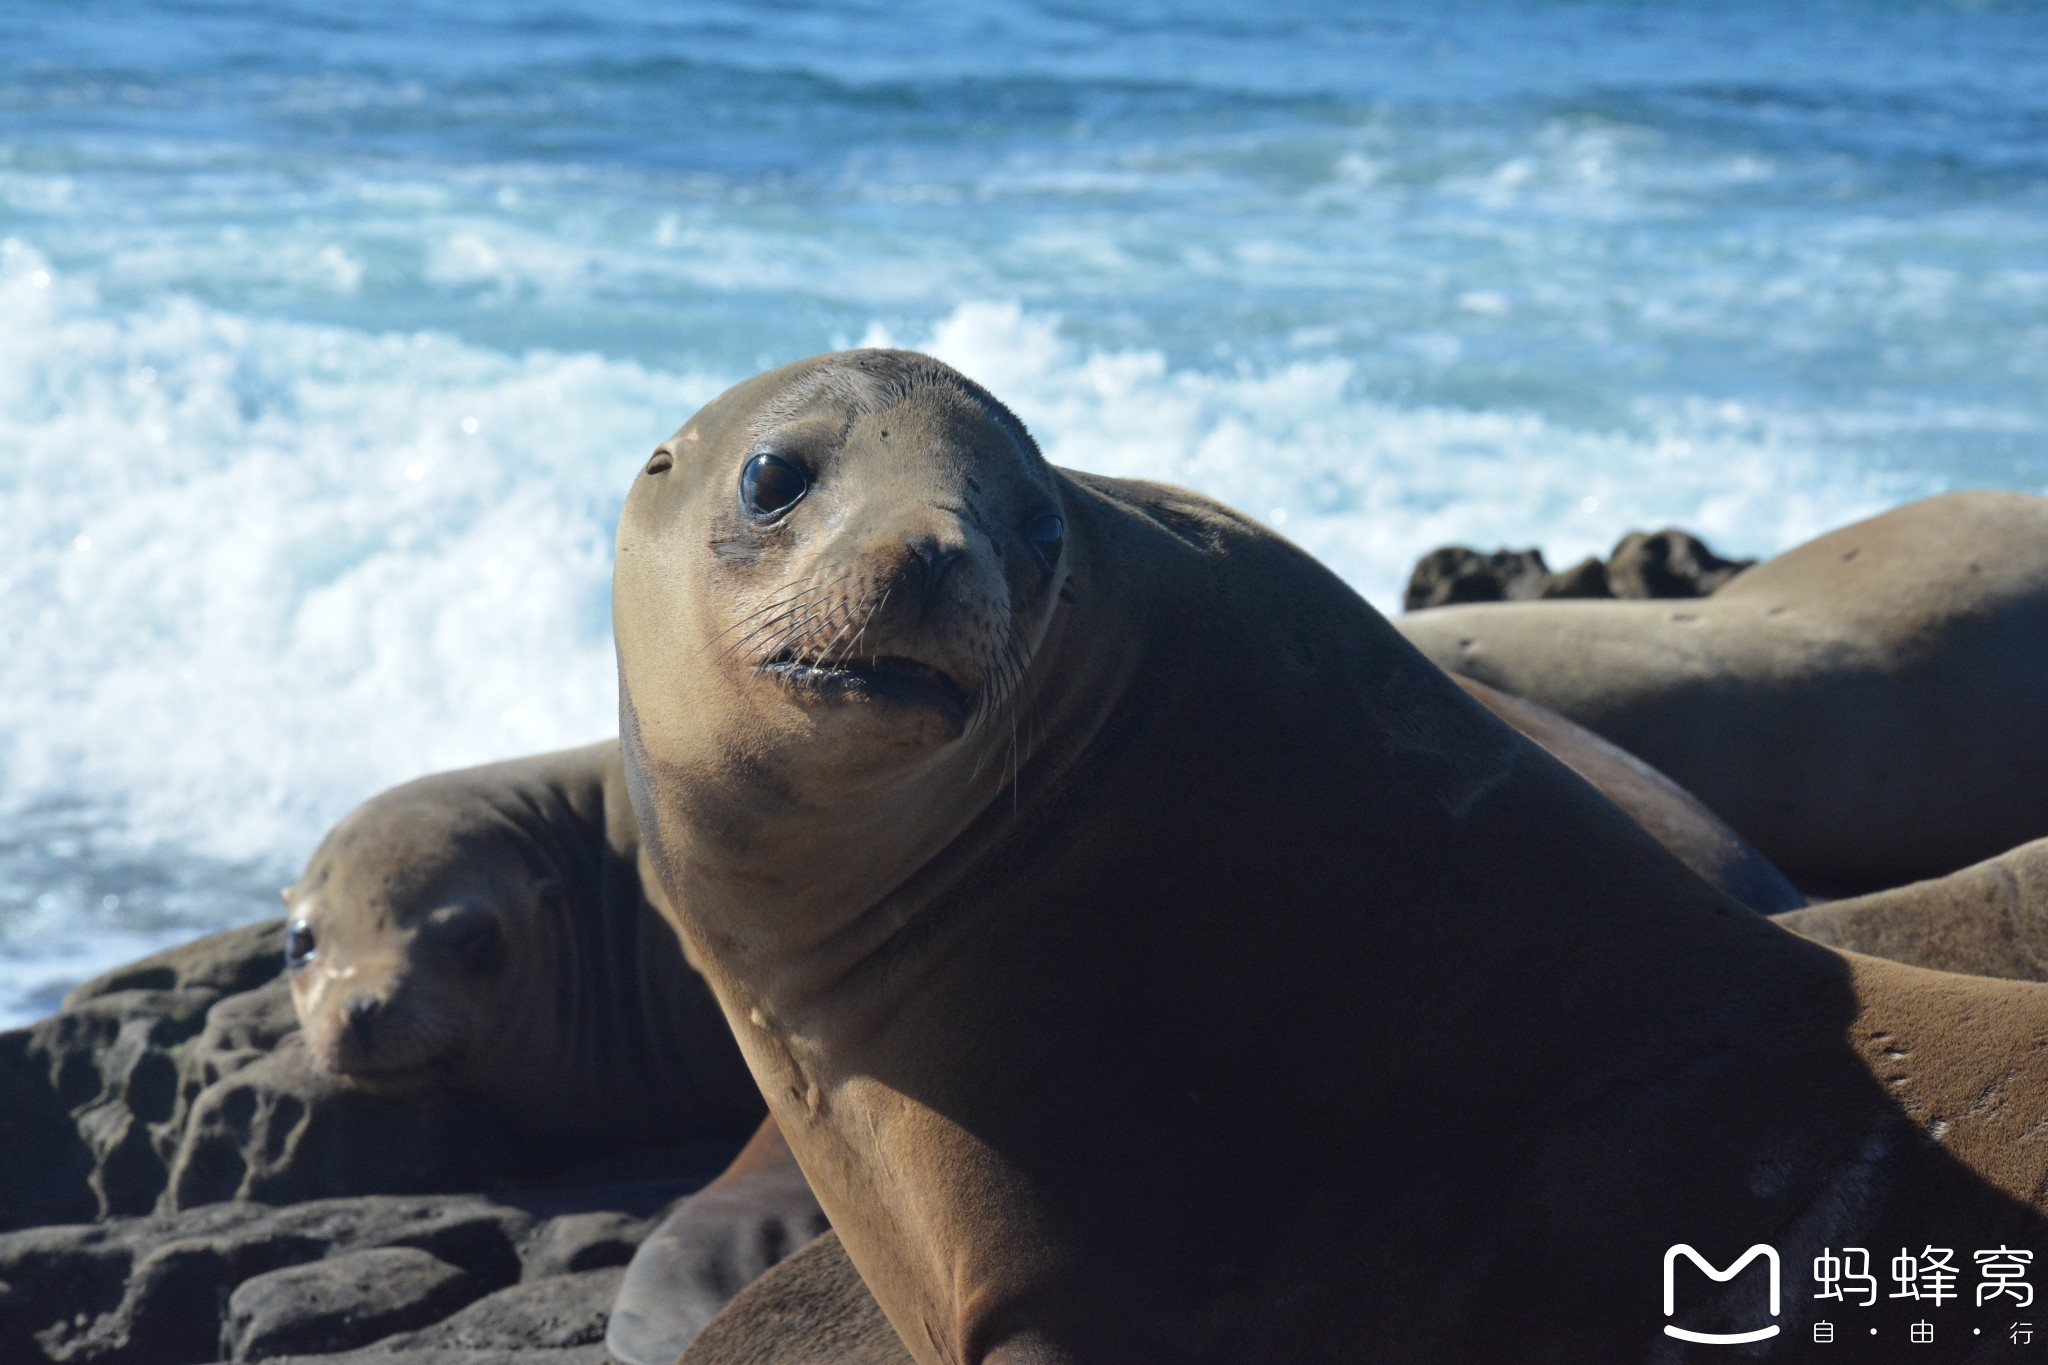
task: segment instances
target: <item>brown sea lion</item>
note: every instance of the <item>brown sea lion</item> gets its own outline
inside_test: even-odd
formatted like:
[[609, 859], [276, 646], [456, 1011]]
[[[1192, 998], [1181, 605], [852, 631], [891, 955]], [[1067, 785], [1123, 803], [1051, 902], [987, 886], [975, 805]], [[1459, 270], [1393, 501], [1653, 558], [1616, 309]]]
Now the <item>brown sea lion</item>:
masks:
[[[656, 872], [777, 1119], [856, 1268], [919, 1362], [1573, 1361], [1677, 1358], [1673, 1332], [1757, 1334], [1766, 1357], [1803, 1340], [1815, 1315], [1813, 1264], [1830, 1247], [2044, 1248], [2048, 1111], [2048, 988], [1925, 972], [1808, 943], [1711, 889], [1589, 785], [1469, 698], [1333, 575], [1270, 531], [1191, 492], [1055, 470], [993, 396], [926, 356], [860, 351], [790, 365], [729, 390], [657, 451], [628, 495], [614, 593], [629, 785]], [[1783, 1304], [1754, 1278], [1687, 1281], [1667, 1308], [1658, 1273], [1681, 1244], [1724, 1266], [1767, 1241], [1782, 1262]], [[1859, 1359], [1907, 1359], [1916, 1304], [1882, 1300], [1856, 1319], [1880, 1333]]]
[[1778, 916], [1776, 922], [1817, 941], [1842, 949], [1946, 971], [2019, 980], [2048, 981], [2048, 838], [1943, 877], [1824, 904]]
[[[690, 1344], [735, 1293], [825, 1228], [825, 1219], [771, 1115], [735, 1165], [713, 1185], [678, 1208], [636, 1252], [610, 1319], [606, 1342], [615, 1357], [632, 1365], [667, 1365]], [[1455, 679], [1469, 694], [1592, 783], [1706, 881], [1758, 912], [1773, 913], [1804, 905], [1804, 899], [1771, 865], [1675, 783], [1597, 736], [1544, 709], [1468, 679]], [[715, 1359], [751, 1343], [787, 1337], [800, 1358], [818, 1358], [810, 1316], [819, 1306], [817, 1275], [805, 1269], [779, 1289], [751, 1298], [744, 1329], [730, 1323], [711, 1349]], [[887, 1327], [864, 1287], [858, 1288], [868, 1316]], [[887, 1338], [897, 1358], [907, 1359], [892, 1333]], [[830, 1255], [843, 1265], [845, 1255], [834, 1239]], [[853, 1306], [840, 1306], [833, 1313], [852, 1315]]]
[[1703, 879], [1748, 907], [1768, 915], [1805, 907], [1807, 900], [1776, 867], [1687, 791], [1638, 758], [1551, 711], [1471, 679], [1453, 675], [1458, 685], [1515, 729], [1577, 772]]
[[424, 777], [379, 794], [345, 817], [318, 847], [288, 899], [286, 954], [293, 999], [310, 1054], [320, 1067], [380, 1095], [473, 1092], [500, 1105], [540, 1140], [600, 1141], [607, 1150], [693, 1139], [741, 1142], [761, 1118], [761, 1103], [716, 1005], [658, 911], [659, 890], [643, 880], [639, 839], [625, 791], [616, 740], [588, 747]]
[[1975, 490], [1928, 498], [1830, 533], [1747, 570], [1706, 600], [1682, 602], [1531, 602], [1443, 608], [1401, 618], [1401, 632], [1441, 666], [1544, 705], [1641, 757], [1706, 803], [1803, 888], [1835, 894], [1891, 886], [1946, 873], [2048, 833], [2048, 497]]

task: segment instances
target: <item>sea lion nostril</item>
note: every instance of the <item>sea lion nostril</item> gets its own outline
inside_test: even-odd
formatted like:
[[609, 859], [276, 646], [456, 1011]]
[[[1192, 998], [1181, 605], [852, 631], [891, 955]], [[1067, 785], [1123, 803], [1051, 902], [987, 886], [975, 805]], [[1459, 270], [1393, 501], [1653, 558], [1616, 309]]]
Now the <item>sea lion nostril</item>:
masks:
[[944, 547], [930, 539], [919, 539], [909, 544], [913, 564], [920, 575], [927, 601], [936, 596], [946, 573], [964, 557], [964, 551], [957, 547]]
[[348, 1028], [354, 1034], [361, 1045], [366, 1048], [371, 1045], [373, 1027], [380, 1008], [379, 1002], [374, 997], [358, 996], [349, 1002], [344, 1012]]

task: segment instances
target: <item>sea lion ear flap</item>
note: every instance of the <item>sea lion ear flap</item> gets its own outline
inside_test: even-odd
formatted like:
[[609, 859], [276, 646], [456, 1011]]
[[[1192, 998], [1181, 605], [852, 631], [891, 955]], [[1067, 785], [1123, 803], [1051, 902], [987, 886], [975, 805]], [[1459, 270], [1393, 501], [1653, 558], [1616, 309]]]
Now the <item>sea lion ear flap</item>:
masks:
[[280, 898], [285, 905], [289, 906], [293, 903], [294, 895], [297, 889], [295, 885], [283, 887], [279, 892]]

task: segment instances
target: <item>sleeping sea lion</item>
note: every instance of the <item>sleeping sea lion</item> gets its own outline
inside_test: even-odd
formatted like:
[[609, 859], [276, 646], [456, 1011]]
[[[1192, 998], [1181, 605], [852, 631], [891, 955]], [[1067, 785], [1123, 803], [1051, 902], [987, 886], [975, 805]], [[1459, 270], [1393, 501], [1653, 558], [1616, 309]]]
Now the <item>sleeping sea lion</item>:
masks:
[[1928, 498], [1830, 533], [1748, 569], [1708, 599], [1680, 602], [1527, 602], [1441, 608], [1400, 618], [1399, 630], [1439, 665], [1539, 703], [1635, 753], [1706, 803], [1805, 890], [1841, 894], [1936, 877], [2048, 833], [2048, 497], [1975, 490]]
[[[659, 448], [631, 489], [621, 521], [614, 596], [628, 783], [654, 869], [778, 1122], [861, 1277], [918, 1362], [1574, 1361], [1676, 1358], [1686, 1335], [1740, 1334], [1766, 1358], [1794, 1349], [1816, 1317], [1814, 1263], [1837, 1247], [2042, 1248], [2048, 1172], [2047, 987], [1946, 975], [1832, 951], [1787, 932], [1705, 884], [1589, 785], [1468, 697], [1336, 577], [1273, 532], [1192, 492], [1056, 470], [995, 397], [927, 356], [868, 350], [799, 362], [728, 390]], [[1754, 1278], [1688, 1279], [1667, 1305], [1658, 1275], [1681, 1245], [1725, 1266], [1766, 1242], [1783, 1274], [1783, 1301]], [[1882, 1299], [1855, 1320], [1877, 1333], [1859, 1359], [1909, 1359], [1914, 1303]]]
[[2048, 839], [2042, 839], [1944, 877], [1828, 903], [1778, 916], [1775, 922], [1829, 946], [1946, 971], [2019, 980], [2048, 981]]
[[695, 1140], [742, 1142], [760, 1119], [762, 1104], [712, 997], [661, 916], [658, 888], [643, 880], [640, 844], [625, 791], [617, 741], [425, 777], [377, 795], [343, 819], [318, 847], [297, 884], [287, 891], [286, 967], [309, 1053], [320, 1067], [380, 1095], [473, 1092], [500, 1105], [540, 1141], [602, 1146], [606, 1151]]

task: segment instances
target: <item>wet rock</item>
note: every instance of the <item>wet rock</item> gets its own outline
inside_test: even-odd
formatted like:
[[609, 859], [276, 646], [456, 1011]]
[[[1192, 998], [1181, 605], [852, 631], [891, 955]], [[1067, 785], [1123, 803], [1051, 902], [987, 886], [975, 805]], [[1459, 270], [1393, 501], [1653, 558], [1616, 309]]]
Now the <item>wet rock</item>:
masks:
[[1404, 610], [1414, 610], [1463, 603], [1534, 599], [1551, 577], [1540, 550], [1499, 550], [1488, 554], [1455, 545], [1432, 551], [1417, 562], [1404, 595]]
[[1538, 595], [1545, 599], [1564, 599], [1607, 598], [1615, 595], [1610, 587], [1607, 564], [1597, 558], [1589, 556], [1578, 563], [1551, 576]]
[[481, 1289], [468, 1273], [414, 1247], [390, 1247], [346, 1254], [258, 1275], [242, 1282], [229, 1299], [227, 1324], [221, 1336], [222, 1353], [236, 1361], [260, 1360], [296, 1352], [329, 1353], [369, 1344], [397, 1333], [435, 1322], [476, 1299]]
[[1655, 533], [1631, 533], [1618, 543], [1608, 561], [1608, 575], [1615, 597], [1660, 599], [1709, 596], [1756, 560], [1724, 560], [1697, 537], [1672, 527]]
[[1709, 595], [1756, 561], [1724, 559], [1691, 533], [1669, 528], [1653, 533], [1632, 532], [1622, 538], [1606, 561], [1589, 557], [1558, 573], [1550, 572], [1539, 550], [1500, 550], [1489, 553], [1456, 546], [1433, 550], [1418, 560], [1404, 595], [1404, 611], [1463, 603], [1547, 599], [1642, 599], [1689, 598]]

